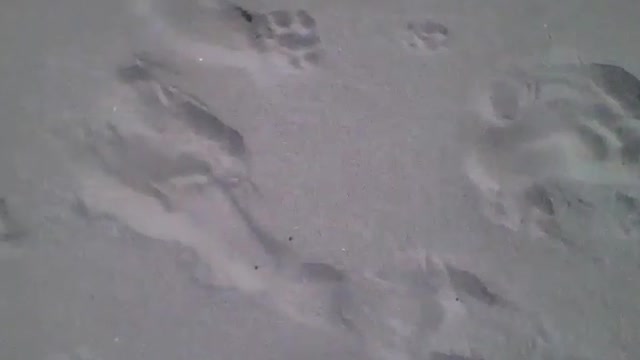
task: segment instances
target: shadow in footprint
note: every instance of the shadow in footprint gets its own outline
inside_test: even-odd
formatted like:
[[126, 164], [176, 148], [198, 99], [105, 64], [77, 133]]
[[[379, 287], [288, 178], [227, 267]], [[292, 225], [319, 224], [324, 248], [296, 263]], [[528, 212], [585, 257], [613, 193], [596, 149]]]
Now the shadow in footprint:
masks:
[[175, 116], [177, 120], [181, 120], [196, 135], [218, 144], [233, 157], [242, 158], [246, 157], [247, 151], [243, 136], [235, 129], [225, 123], [211, 111], [204, 101], [193, 95], [175, 86], [161, 82], [153, 72], [154, 68], [163, 69], [162, 64], [158, 64], [138, 54], [134, 65], [120, 67], [117, 71], [118, 78], [126, 84], [133, 85], [143, 98], [152, 98], [156, 104], [162, 105]]
[[481, 303], [492, 306], [504, 304], [505, 302], [500, 296], [490, 290], [484, 282], [476, 275], [469, 271], [457, 268], [450, 264], [446, 264], [445, 268], [450, 280], [450, 282], [454, 290], [461, 295], [466, 295]]
[[635, 76], [625, 69], [616, 65], [595, 63], [588, 66], [590, 77], [596, 85], [606, 92], [609, 96], [619, 103], [621, 107], [636, 119], [640, 118], [640, 80]]

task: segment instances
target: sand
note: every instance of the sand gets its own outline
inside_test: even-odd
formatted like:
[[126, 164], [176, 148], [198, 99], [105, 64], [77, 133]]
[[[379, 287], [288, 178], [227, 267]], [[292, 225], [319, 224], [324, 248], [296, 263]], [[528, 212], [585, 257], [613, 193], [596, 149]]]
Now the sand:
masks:
[[492, 1], [479, 4], [446, 1], [358, 2], [175, 0], [62, 1], [55, 4], [30, 0], [4, 6], [0, 19], [3, 123], [0, 157], [0, 321], [0, 353], [4, 359], [84, 360], [121, 359], [297, 359], [446, 360], [532, 359], [549, 360], [632, 359], [640, 357], [640, 310], [637, 305], [640, 225], [639, 209], [640, 83], [634, 41], [640, 33], [634, 3]]

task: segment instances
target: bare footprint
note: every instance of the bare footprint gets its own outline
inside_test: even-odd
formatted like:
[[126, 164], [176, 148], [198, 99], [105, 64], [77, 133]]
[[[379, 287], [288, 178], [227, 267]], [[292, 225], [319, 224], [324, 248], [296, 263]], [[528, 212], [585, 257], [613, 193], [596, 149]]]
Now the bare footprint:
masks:
[[427, 19], [428, 20], [416, 21], [411, 21], [407, 23], [406, 29], [409, 39], [405, 42], [410, 48], [430, 53], [447, 50], [450, 39], [450, 29], [441, 23], [436, 21]]
[[211, 111], [205, 102], [193, 95], [175, 86], [161, 81], [156, 73], [159, 69], [146, 59], [138, 57], [135, 64], [121, 67], [118, 71], [119, 80], [134, 89], [140, 102], [146, 109], [148, 113], [141, 115], [160, 141], [165, 141], [181, 148], [185, 153], [189, 153], [209, 163], [212, 174], [219, 180], [225, 179], [229, 184], [249, 181], [250, 157], [244, 138], [238, 131], [224, 122]]
[[[264, 225], [252, 216], [249, 199], [238, 187], [211, 171], [212, 163], [193, 154], [184, 153], [178, 137], [157, 137], [154, 131], [133, 131], [125, 127], [112, 125], [104, 129], [93, 129], [84, 140], [94, 154], [83, 158], [92, 164], [86, 164], [79, 175], [78, 198], [89, 220], [105, 218], [144, 236], [168, 242], [176, 242], [185, 247], [180, 263], [189, 268], [194, 279], [200, 284], [242, 292], [255, 297], [281, 312], [292, 320], [310, 326], [329, 329], [334, 325], [333, 290], [346, 276], [329, 264], [303, 261], [282, 241], [273, 236]], [[167, 97], [170, 104], [173, 98]]]

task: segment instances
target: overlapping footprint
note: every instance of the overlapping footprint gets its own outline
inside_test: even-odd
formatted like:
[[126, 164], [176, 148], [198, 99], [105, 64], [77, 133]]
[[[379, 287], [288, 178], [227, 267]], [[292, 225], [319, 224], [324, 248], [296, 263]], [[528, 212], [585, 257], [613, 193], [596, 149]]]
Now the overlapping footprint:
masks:
[[80, 150], [85, 161], [78, 165], [78, 209], [90, 219], [108, 218], [120, 225], [145, 236], [168, 242], [177, 242], [190, 251], [191, 262], [204, 265], [199, 267], [198, 279], [218, 288], [225, 288], [251, 295], [275, 308], [292, 320], [314, 327], [333, 329], [339, 325], [336, 294], [347, 280], [347, 276], [329, 264], [316, 261], [306, 261], [271, 233], [252, 213], [250, 205], [258, 188], [251, 181], [248, 149], [241, 134], [215, 116], [204, 102], [174, 86], [164, 82], [155, 62], [138, 57], [134, 64], [118, 69], [118, 76], [125, 88], [133, 88], [134, 101], [143, 108], [133, 115], [119, 119], [123, 114], [102, 125], [90, 127], [83, 133]]
[[632, 186], [638, 183], [640, 172], [638, 161], [640, 154], [640, 81], [621, 67], [604, 64], [568, 64], [539, 67], [517, 72], [521, 77], [510, 76], [494, 81], [487, 94], [494, 123], [481, 133], [466, 164], [468, 174], [486, 199], [485, 213], [494, 221], [515, 230], [532, 221], [549, 228], [554, 210], [545, 185], [555, 181], [578, 182], [584, 184], [612, 186]]
[[[203, 102], [162, 81], [155, 73], [152, 62], [138, 59], [135, 64], [119, 69], [119, 76], [125, 86], [135, 88], [144, 111], [137, 115], [150, 117], [133, 127], [136, 117], [111, 122], [104, 128], [98, 126], [85, 133], [84, 144], [94, 154], [88, 158], [92, 163], [80, 168], [78, 197], [86, 214], [110, 218], [123, 226], [151, 238], [183, 244], [208, 270], [199, 273], [200, 281], [252, 295], [266, 302], [294, 321], [330, 331], [340, 328], [357, 335], [372, 354], [400, 354], [410, 360], [414, 353], [423, 353], [421, 342], [439, 329], [448, 316], [445, 303], [452, 303], [453, 291], [463, 291], [488, 303], [498, 298], [463, 271], [447, 276], [453, 270], [418, 259], [407, 271], [393, 270], [348, 274], [326, 263], [304, 259], [270, 232], [250, 210], [251, 191], [245, 192], [250, 181], [250, 172], [233, 172], [219, 158], [229, 158], [244, 165], [248, 150], [241, 135], [216, 117]], [[448, 285], [450, 276], [455, 286]]]

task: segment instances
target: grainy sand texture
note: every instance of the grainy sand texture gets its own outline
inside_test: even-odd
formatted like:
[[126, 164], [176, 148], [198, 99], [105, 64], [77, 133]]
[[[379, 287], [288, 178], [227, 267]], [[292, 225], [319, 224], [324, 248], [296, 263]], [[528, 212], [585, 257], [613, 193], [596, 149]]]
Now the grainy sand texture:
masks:
[[20, 360], [232, 360], [236, 359], [437, 360], [639, 360], [640, 356], [640, 86], [638, 5], [632, 1], [444, 1], [176, 0], [56, 1], [27, 0], [4, 3], [0, 12], [0, 107], [0, 358]]

